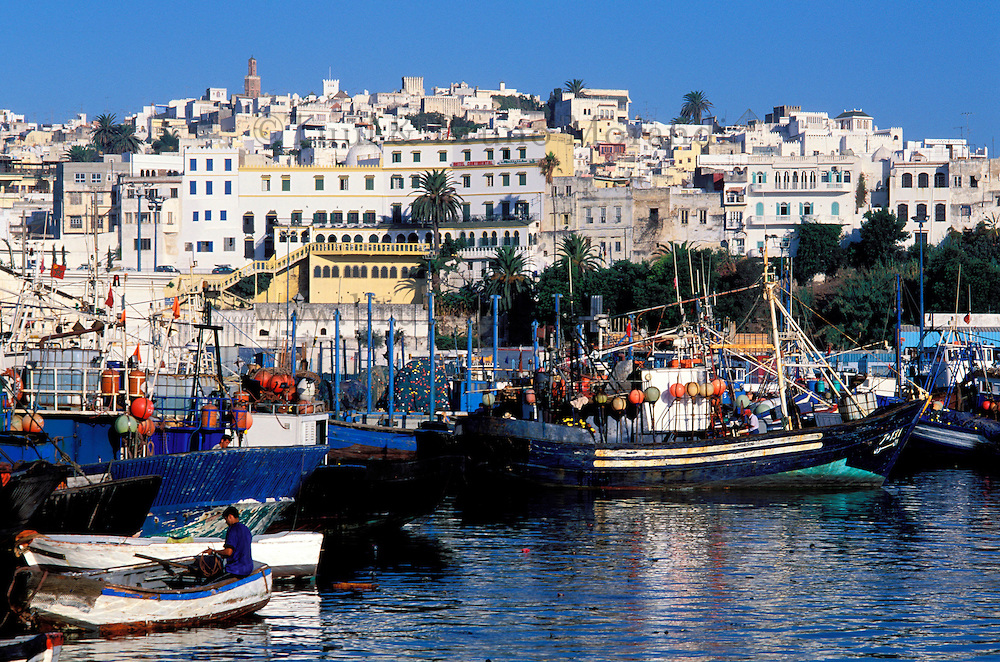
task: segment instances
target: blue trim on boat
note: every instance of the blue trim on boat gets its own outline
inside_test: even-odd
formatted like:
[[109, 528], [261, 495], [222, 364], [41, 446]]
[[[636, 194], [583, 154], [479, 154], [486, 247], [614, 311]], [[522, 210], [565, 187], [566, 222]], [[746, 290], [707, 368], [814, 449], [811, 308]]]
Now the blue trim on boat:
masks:
[[137, 599], [160, 600], [190, 600], [199, 599], [226, 592], [241, 586], [254, 582], [272, 575], [272, 570], [268, 566], [236, 581], [227, 583], [220, 587], [205, 591], [192, 592], [139, 594], [110, 588], [102, 589], [102, 595]]

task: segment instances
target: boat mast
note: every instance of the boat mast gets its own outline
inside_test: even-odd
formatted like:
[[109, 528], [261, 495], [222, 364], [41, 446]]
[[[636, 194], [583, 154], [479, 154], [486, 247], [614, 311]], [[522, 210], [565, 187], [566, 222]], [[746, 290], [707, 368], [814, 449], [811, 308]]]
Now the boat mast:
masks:
[[789, 425], [789, 413], [785, 394], [786, 386], [780, 339], [777, 322], [775, 303], [775, 289], [776, 283], [770, 270], [767, 251], [767, 242], [764, 244], [764, 291], [769, 307], [775, 356], [776, 369], [778, 382], [779, 400], [782, 413], [782, 429], [787, 430]]

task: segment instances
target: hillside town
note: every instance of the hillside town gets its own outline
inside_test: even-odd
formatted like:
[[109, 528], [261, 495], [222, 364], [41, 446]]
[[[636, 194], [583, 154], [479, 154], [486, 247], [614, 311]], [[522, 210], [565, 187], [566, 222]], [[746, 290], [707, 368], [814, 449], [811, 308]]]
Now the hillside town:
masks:
[[241, 94], [210, 87], [202, 97], [151, 104], [124, 118], [78, 116], [63, 124], [39, 125], [10, 110], [0, 110], [0, 237], [6, 245], [0, 260], [21, 272], [44, 268], [45, 256], [67, 270], [136, 271], [210, 276], [224, 290], [244, 277], [265, 272], [274, 276], [256, 302], [280, 302], [296, 296], [310, 303], [353, 302], [372, 292], [379, 303], [412, 303], [421, 293], [398, 285], [414, 274], [433, 239], [430, 227], [413, 219], [412, 208], [423, 172], [443, 170], [461, 198], [461, 214], [440, 225], [438, 241], [457, 245], [461, 266], [447, 276], [446, 286], [481, 279], [498, 246], [514, 247], [534, 274], [554, 263], [560, 240], [572, 233], [588, 239], [603, 264], [646, 259], [672, 242], [726, 250], [731, 254], [796, 254], [798, 229], [809, 222], [841, 226], [845, 243], [856, 239], [865, 212], [887, 208], [906, 221], [909, 240], [936, 243], [952, 229], [970, 228], [1000, 212], [999, 164], [961, 139], [904, 140], [903, 127], [878, 128], [876, 119], [855, 108], [837, 114], [780, 104], [761, 119], [749, 111], [735, 124], [720, 124], [703, 92], [689, 93], [689, 113], [666, 124], [637, 116], [627, 89], [591, 89], [575, 78], [545, 98], [500, 84], [490, 90], [462, 82], [426, 90], [421, 76], [402, 77], [400, 90], [347, 93], [335, 78], [322, 81], [321, 93], [266, 95], [252, 57]]

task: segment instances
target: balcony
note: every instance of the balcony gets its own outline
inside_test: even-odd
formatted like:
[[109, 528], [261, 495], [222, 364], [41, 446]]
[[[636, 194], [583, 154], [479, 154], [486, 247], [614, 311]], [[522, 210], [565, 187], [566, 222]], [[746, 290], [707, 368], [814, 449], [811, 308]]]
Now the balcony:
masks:
[[774, 183], [766, 182], [764, 183], [754, 183], [750, 184], [748, 190], [752, 193], [762, 194], [777, 193], [786, 194], [790, 192], [801, 192], [813, 194], [820, 193], [839, 193], [853, 190], [853, 183], [845, 182], [818, 182], [814, 185], [802, 182], [777, 185]]

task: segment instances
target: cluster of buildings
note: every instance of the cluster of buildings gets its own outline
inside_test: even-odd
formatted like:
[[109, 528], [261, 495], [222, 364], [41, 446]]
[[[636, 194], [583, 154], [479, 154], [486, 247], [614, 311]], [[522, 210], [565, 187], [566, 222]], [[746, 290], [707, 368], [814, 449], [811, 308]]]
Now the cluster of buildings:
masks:
[[[460, 220], [440, 227], [441, 239], [460, 242], [460, 268], [450, 276], [452, 286], [481, 279], [499, 246], [515, 247], [535, 272], [555, 262], [561, 239], [573, 232], [588, 237], [605, 263], [649, 258], [662, 243], [683, 242], [745, 254], [765, 248], [795, 255], [797, 227], [810, 222], [840, 225], [849, 240], [859, 229], [866, 211], [887, 207], [905, 219], [914, 240], [939, 241], [950, 231], [997, 219], [1000, 208], [1000, 164], [958, 139], [904, 141], [901, 127], [880, 128], [860, 109], [833, 116], [788, 105], [728, 127], [708, 118], [701, 124], [664, 124], [633, 117], [628, 90], [585, 88], [544, 99], [509, 88], [482, 89], [461, 83], [425, 91], [422, 77], [405, 77], [399, 91], [347, 94], [336, 80], [322, 80], [322, 94], [263, 95], [255, 61], [251, 58], [242, 95], [211, 87], [202, 98], [150, 105], [125, 119], [145, 143], [141, 152], [106, 156], [95, 162], [67, 161], [69, 148], [89, 144], [93, 125], [82, 115], [63, 125], [38, 126], [9, 111], [0, 109], [0, 231], [12, 268], [38, 268], [39, 258], [57, 248], [71, 271], [119, 269], [209, 277], [224, 290], [251, 276], [262, 285], [249, 295], [257, 302], [280, 302], [295, 296], [317, 304], [360, 301], [370, 292], [382, 303], [414, 302], [421, 293], [408, 285], [432, 241], [431, 230], [411, 218], [420, 173], [444, 168], [463, 200]], [[154, 153], [150, 143], [167, 133], [178, 137], [179, 150]], [[559, 161], [552, 170], [541, 166], [548, 153]]]

